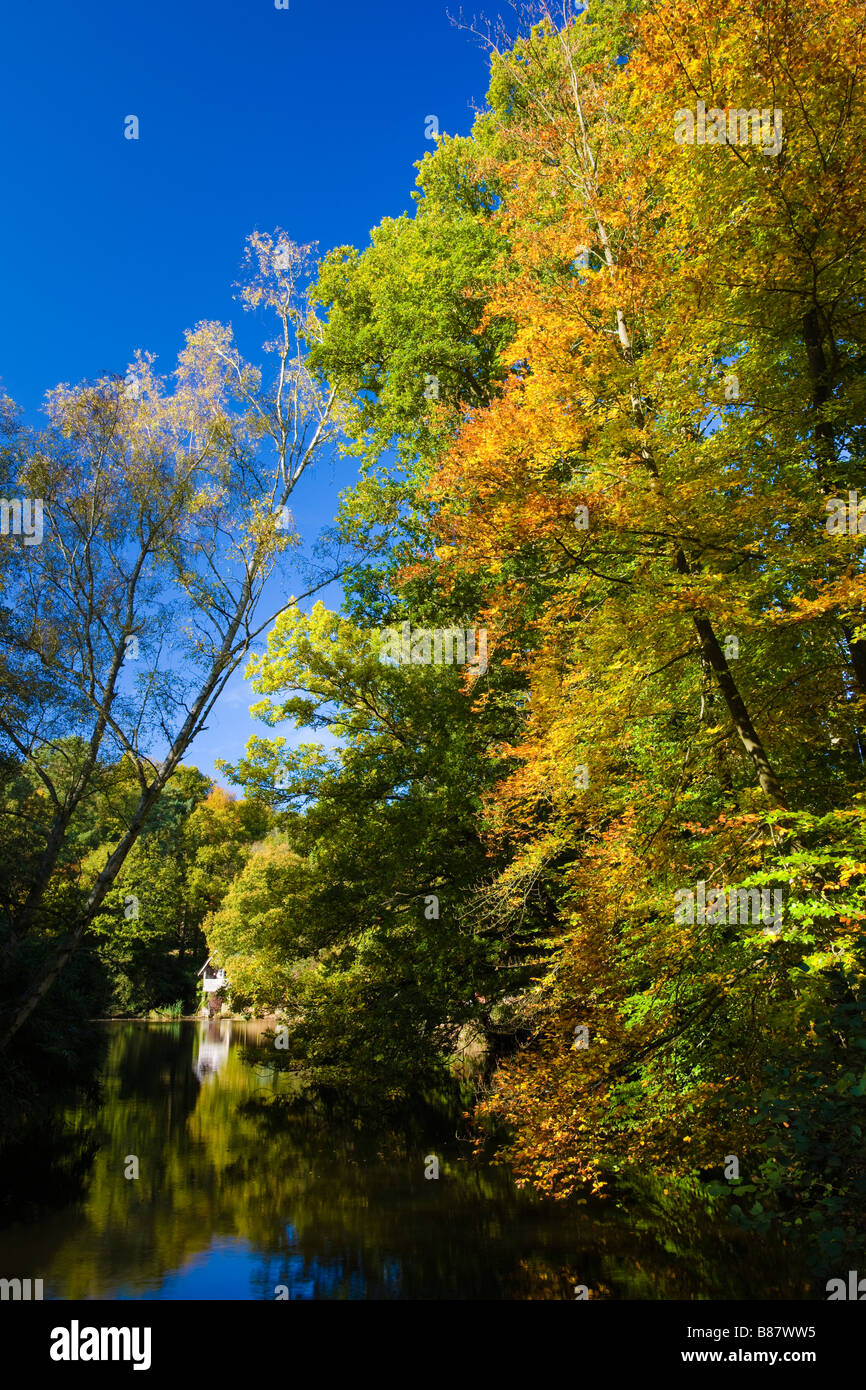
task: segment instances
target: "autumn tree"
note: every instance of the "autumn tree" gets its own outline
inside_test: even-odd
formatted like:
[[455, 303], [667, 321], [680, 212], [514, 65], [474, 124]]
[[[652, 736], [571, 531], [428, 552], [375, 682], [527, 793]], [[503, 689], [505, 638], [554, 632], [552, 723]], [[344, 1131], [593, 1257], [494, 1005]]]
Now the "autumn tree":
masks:
[[[379, 353], [374, 376], [354, 378], [349, 342], [373, 343], [381, 310], [398, 296], [402, 266], [378, 256], [376, 291], [361, 291], [366, 253], [345, 265], [322, 342], [355, 390], [368, 386], [355, 429], [370, 458], [392, 428], [418, 463], [401, 497], [412, 520], [362, 594], [371, 611], [380, 593], [443, 608], [470, 595], [494, 652], [483, 700], [508, 676], [523, 712], [497, 743], [495, 790], [485, 783], [481, 833], [505, 868], [475, 893], [475, 909], [502, 939], [541, 904], [555, 903], [554, 963], [520, 999], [529, 1045], [497, 1070], [486, 1110], [512, 1127], [510, 1154], [525, 1179], [558, 1194], [646, 1167], [693, 1177], [720, 1168], [726, 1147], [748, 1153], [768, 1207], [803, 1189], [823, 1220], [839, 1198], [851, 1222], [864, 1172], [854, 1147], [846, 1148], [838, 1194], [821, 1188], [820, 1169], [834, 1126], [851, 1124], [864, 1080], [844, 1039], [862, 1034], [860, 634], [862, 582], [856, 490], [862, 477], [862, 215], [851, 191], [862, 182], [862, 20], [856, 6], [721, 8], [709, 18], [687, 8], [617, 4], [600, 13], [567, 3], [560, 11], [529, 4], [518, 39], [492, 31], [489, 105], [460, 151], [462, 168], [494, 197], [481, 204], [487, 254], [471, 270], [484, 283], [471, 333], [497, 335], [481, 392], [464, 382], [444, 400], [431, 436], [398, 352]], [[712, 893], [782, 896], [781, 920], [675, 915], [676, 897], [700, 885]], [[399, 490], [357, 490], [344, 524], [398, 528]], [[699, 103], [735, 137], [699, 145], [675, 138]], [[443, 249], [439, 286], [466, 272], [465, 246]], [[426, 217], [468, 215], [455, 190], [451, 215], [429, 206]], [[421, 260], [416, 285], [434, 281]]]
[[[859, 1037], [861, 934], [857, 613], [861, 578], [856, 536], [827, 545], [827, 489], [857, 485], [862, 465], [861, 326], [863, 263], [848, 191], [861, 177], [860, 11], [723, 13], [711, 21], [662, 5], [630, 24], [625, 62], [604, 61], [589, 15], [542, 23], [495, 56], [488, 126], [499, 131], [505, 231], [520, 263], [491, 293], [490, 312], [517, 325], [510, 350], [524, 367], [488, 407], [472, 410], [432, 480], [443, 569], [483, 577], [499, 657], [526, 670], [532, 698], [518, 767], [489, 804], [492, 832], [525, 839], [506, 881], [537, 879], [540, 850], [560, 879], [562, 945], [556, 968], [525, 1007], [536, 1043], [498, 1074], [489, 1110], [517, 1126], [520, 1169], [549, 1192], [646, 1162], [687, 1174], [720, 1166], [724, 1145], [760, 1164], [790, 1127], [768, 1081], [801, 1066], [806, 1011], [835, 1037], [842, 1015]], [[835, 1069], [845, 1115], [855, 1109], [862, 1079], [839, 1045], [823, 1055], [820, 1124], [808, 1088], [786, 1087], [802, 1143], [786, 1170], [814, 1195], [832, 1118], [826, 1090]], [[677, 920], [674, 893], [698, 882], [725, 893], [770, 885], [785, 900], [785, 928], [715, 915]], [[732, 108], [785, 113], [757, 143], [691, 147], [674, 139], [683, 108], [701, 99], [727, 117]], [[813, 313], [821, 327], [828, 395], [817, 394]], [[845, 1159], [848, 1220], [863, 1168], [853, 1151]], [[576, 1031], [596, 1041], [576, 1057]]]

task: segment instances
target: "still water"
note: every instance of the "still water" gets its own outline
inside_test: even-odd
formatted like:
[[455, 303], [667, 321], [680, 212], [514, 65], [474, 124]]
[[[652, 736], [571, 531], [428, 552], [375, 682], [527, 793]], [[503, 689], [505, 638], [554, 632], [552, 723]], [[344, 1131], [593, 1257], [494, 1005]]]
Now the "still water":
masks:
[[[269, 1067], [262, 1024], [221, 1021], [107, 1024], [109, 1044], [98, 1096], [62, 1117], [67, 1158], [62, 1182], [43, 1206], [22, 1204], [0, 1235], [0, 1276], [43, 1278], [45, 1299], [571, 1299], [580, 1284], [602, 1298], [809, 1297], [786, 1252], [732, 1232], [618, 1208], [612, 1202], [572, 1206], [542, 1202], [515, 1187], [506, 1168], [472, 1160], [468, 1137], [434, 1117], [349, 1116], [308, 1104], [287, 1107], [293, 1082]], [[437, 1157], [439, 1178], [424, 1177]]]

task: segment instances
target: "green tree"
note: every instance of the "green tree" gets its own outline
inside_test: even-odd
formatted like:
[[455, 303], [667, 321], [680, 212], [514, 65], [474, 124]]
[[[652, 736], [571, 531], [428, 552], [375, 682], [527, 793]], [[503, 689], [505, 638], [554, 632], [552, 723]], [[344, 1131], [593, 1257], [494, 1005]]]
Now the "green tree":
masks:
[[208, 939], [234, 983], [258, 1003], [278, 1003], [291, 1014], [291, 1057], [328, 1079], [406, 1087], [414, 1077], [442, 1068], [464, 1027], [490, 1029], [495, 1010], [527, 973], [533, 930], [492, 937], [466, 910], [474, 883], [492, 870], [477, 829], [481, 791], [491, 778], [490, 731], [502, 720], [498, 710], [473, 714], [472, 675], [448, 665], [395, 665], [382, 661], [378, 635], [318, 605], [308, 617], [292, 610], [280, 618], [269, 636], [267, 654], [250, 662], [255, 688], [266, 695], [255, 711], [272, 726], [291, 717], [299, 727], [328, 730], [339, 746], [328, 750], [312, 742], [290, 750], [281, 736], [253, 739], [232, 774], [252, 795], [303, 810], [287, 835], [291, 846], [254, 856], [208, 928]]

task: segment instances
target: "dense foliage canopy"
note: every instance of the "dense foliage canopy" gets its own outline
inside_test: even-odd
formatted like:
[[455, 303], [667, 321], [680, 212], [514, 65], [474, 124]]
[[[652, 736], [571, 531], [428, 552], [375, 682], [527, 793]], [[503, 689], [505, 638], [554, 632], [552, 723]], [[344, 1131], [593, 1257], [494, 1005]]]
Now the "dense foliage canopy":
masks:
[[[640, 1184], [717, 1199], [744, 1222], [802, 1227], [826, 1250], [862, 1237], [866, 1071], [866, 810], [862, 729], [866, 674], [860, 490], [866, 488], [863, 7], [847, 0], [648, 6], [621, 0], [602, 9], [527, 7], [522, 35], [492, 36], [489, 101], [468, 138], [443, 137], [420, 165], [413, 214], [381, 222], [365, 251], [337, 247], [320, 264], [312, 296], [320, 317], [298, 322], [316, 401], [341, 400], [344, 449], [360, 461], [358, 482], [344, 493], [330, 544], [341, 556], [344, 608], [285, 608], [250, 662], [265, 732], [222, 768], [246, 799], [205, 792], [190, 769], [174, 774], [91, 925], [120, 1007], [152, 1006], [131, 955], [159, 948], [184, 953], [198, 930], [229, 977], [234, 1008], [279, 1013], [289, 1043], [277, 1059], [312, 1084], [406, 1092], [453, 1073], [470, 1080], [478, 1144], [494, 1136], [521, 1181], [560, 1198]], [[133, 794], [128, 772], [112, 763], [69, 823], [43, 902], [42, 932], [68, 910], [76, 872], [117, 840], [107, 809]], [[8, 862], [28, 860], [31, 817], [47, 798], [38, 764], [61, 756], [48, 739], [25, 766], [8, 745], [0, 790], [15, 806], [1, 850]], [[106, 929], [106, 911], [140, 891], [148, 921]], [[284, 721], [331, 738], [288, 747]], [[473, 655], [441, 656], [455, 630]], [[233, 453], [223, 414], [217, 457]]]

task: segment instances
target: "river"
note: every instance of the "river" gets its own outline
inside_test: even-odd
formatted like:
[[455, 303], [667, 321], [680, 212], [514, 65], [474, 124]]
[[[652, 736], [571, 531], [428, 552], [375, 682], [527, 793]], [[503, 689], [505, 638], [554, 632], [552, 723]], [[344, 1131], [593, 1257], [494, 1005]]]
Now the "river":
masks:
[[[97, 1093], [57, 1118], [63, 1133], [63, 1158], [54, 1157], [46, 1129], [45, 1154], [33, 1153], [10, 1178], [30, 1194], [0, 1234], [0, 1276], [42, 1278], [45, 1299], [496, 1299], [574, 1299], [583, 1285], [598, 1299], [808, 1297], [787, 1251], [742, 1234], [657, 1213], [625, 1211], [611, 1201], [569, 1205], [545, 1202], [516, 1188], [506, 1168], [473, 1158], [468, 1134], [425, 1111], [413, 1116], [354, 1115], [307, 1104], [286, 1107], [294, 1082], [271, 1068], [261, 1023], [215, 1022], [108, 1023], [108, 1049]], [[44, 1196], [33, 1202], [34, 1184]]]

